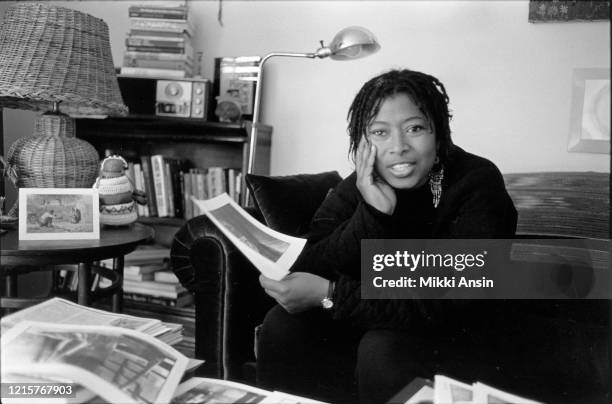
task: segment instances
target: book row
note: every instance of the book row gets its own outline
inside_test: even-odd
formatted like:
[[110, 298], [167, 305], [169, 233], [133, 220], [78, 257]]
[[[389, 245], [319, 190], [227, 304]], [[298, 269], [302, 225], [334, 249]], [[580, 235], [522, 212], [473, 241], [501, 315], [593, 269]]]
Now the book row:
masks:
[[158, 155], [142, 155], [140, 162], [128, 162], [128, 175], [136, 188], [145, 191], [147, 198], [147, 204], [143, 206], [138, 205], [138, 214], [142, 217], [172, 217], [188, 219], [200, 215], [191, 198], [202, 199], [208, 199], [227, 192], [236, 202], [240, 202], [242, 177], [240, 170], [235, 168], [211, 167], [205, 169], [193, 168], [186, 169], [186, 163], [180, 160]]

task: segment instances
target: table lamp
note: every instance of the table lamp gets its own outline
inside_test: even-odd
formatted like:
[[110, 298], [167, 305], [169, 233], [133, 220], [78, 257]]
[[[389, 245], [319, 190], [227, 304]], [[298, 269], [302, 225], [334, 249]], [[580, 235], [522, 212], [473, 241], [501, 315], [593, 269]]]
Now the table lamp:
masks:
[[99, 155], [91, 144], [75, 137], [75, 120], [70, 116], [111, 115], [127, 115], [127, 107], [123, 104], [113, 64], [107, 24], [102, 20], [87, 14], [66, 8], [33, 3], [24, 3], [8, 8], [0, 28], [0, 107], [45, 111], [37, 120], [33, 134], [19, 139], [10, 146], [7, 158], [8, 165], [16, 175], [12, 179], [17, 187], [57, 187], [61, 188], [92, 187], [99, 169]]

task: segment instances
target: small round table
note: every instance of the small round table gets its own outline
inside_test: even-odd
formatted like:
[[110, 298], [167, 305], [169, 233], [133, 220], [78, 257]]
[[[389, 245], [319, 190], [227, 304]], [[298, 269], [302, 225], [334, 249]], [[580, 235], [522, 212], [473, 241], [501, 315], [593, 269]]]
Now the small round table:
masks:
[[[119, 313], [122, 309], [122, 288], [124, 255], [132, 251], [141, 243], [152, 240], [154, 236], [154, 229], [136, 222], [128, 226], [113, 228], [102, 228], [99, 240], [46, 240], [42, 241], [18, 240], [18, 230], [12, 230], [0, 236], [1, 251], [0, 256], [0, 265], [2, 276], [6, 276], [6, 297], [2, 302], [19, 301], [23, 299], [10, 299], [16, 297], [17, 289], [17, 276], [20, 272], [15, 268], [28, 267], [28, 272], [32, 272], [31, 267], [37, 267], [62, 264], [78, 264], [77, 303], [87, 306], [91, 303], [91, 286], [92, 262], [114, 257], [114, 271], [117, 275], [118, 287], [113, 295], [112, 310]], [[24, 306], [22, 301], [19, 305], [14, 307]]]

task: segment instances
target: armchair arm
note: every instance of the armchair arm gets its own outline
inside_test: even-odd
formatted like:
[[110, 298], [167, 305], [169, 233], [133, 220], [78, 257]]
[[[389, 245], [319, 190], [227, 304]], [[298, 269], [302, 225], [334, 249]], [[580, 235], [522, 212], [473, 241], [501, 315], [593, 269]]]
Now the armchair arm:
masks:
[[[259, 272], [250, 263], [206, 216], [202, 215], [189, 220], [175, 235], [171, 249], [171, 266], [181, 283], [195, 296], [195, 357], [206, 361], [198, 373], [205, 376], [238, 380], [243, 379], [242, 371], [244, 362], [254, 361], [253, 346], [253, 338], [254, 328], [262, 322], [266, 312], [275, 303], [265, 293], [258, 283]], [[257, 217], [253, 208], [246, 208], [250, 214]]]

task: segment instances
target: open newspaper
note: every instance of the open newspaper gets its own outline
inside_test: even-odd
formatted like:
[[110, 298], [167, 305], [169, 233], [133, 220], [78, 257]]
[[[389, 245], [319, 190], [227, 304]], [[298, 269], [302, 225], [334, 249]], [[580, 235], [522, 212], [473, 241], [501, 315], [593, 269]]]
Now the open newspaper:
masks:
[[[76, 393], [75, 397], [65, 397], [62, 402], [87, 403], [101, 402], [114, 403], [164, 403], [170, 401], [187, 367], [188, 359], [179, 352], [155, 338], [138, 331], [120, 327], [64, 324], [42, 322], [21, 321], [3, 333], [1, 340], [1, 374], [3, 382], [24, 383], [39, 382], [70, 383]], [[3, 403], [11, 402], [11, 398], [3, 397]]]
[[210, 200], [199, 200], [192, 197], [195, 204], [252, 263], [265, 276], [278, 281], [288, 274], [291, 267], [304, 247], [306, 240], [301, 238], [292, 237], [273, 230], [257, 221], [236, 203], [232, 199], [226, 192]]
[[319, 401], [275, 391], [273, 392], [249, 386], [244, 384], [223, 380], [204, 378], [192, 378], [179, 385], [173, 398], [171, 404], [197, 403], [200, 404], [215, 404], [222, 403], [226, 404], [235, 403], [270, 404], [325, 404]]
[[400, 396], [404, 396], [402, 391], [390, 401], [394, 403], [399, 402], [406, 404], [498, 404], [502, 403], [525, 404], [541, 404], [541, 403], [503, 391], [479, 382], [471, 384], [467, 384], [443, 375], [435, 375], [432, 387], [431, 382], [416, 386], [408, 386], [410, 397], [406, 400], [400, 400]]
[[61, 298], [53, 298], [46, 301], [3, 317], [0, 321], [0, 336], [21, 321], [36, 321], [60, 324], [91, 325], [99, 325], [112, 326], [139, 331], [157, 338], [170, 345], [178, 343], [182, 340], [182, 324], [164, 323], [156, 319], [144, 318], [99, 310], [77, 304]]

